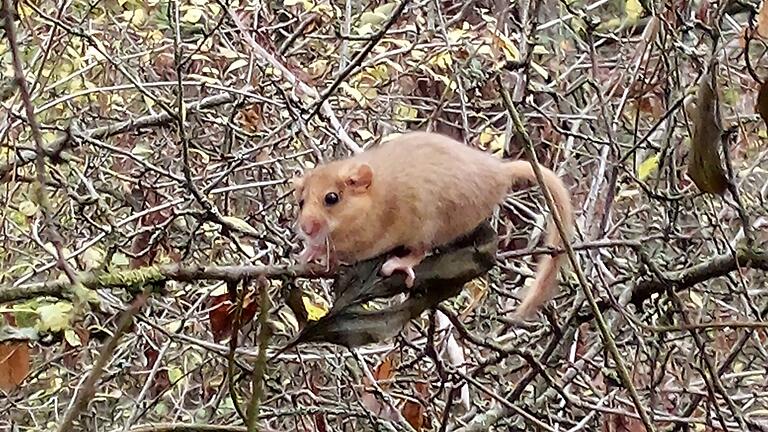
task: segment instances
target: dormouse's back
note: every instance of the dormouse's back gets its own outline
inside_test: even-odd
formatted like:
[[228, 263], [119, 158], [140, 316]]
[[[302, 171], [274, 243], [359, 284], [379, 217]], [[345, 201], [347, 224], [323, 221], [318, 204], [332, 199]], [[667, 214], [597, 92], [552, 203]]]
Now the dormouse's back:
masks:
[[374, 171], [384, 175], [397, 177], [412, 176], [420, 177], [433, 172], [443, 178], [445, 174], [461, 175], [466, 174], [480, 174], [484, 171], [493, 170], [502, 162], [497, 158], [452, 139], [446, 136], [433, 133], [419, 132], [409, 132], [364, 153], [360, 157], [371, 165]]

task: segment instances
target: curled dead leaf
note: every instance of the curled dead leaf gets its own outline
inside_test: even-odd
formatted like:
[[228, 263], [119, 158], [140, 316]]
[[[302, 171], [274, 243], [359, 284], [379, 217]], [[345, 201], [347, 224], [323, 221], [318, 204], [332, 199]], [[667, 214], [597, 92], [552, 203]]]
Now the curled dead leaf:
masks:
[[719, 151], [723, 132], [717, 95], [716, 69], [714, 62], [709, 71], [703, 74], [700, 80], [695, 109], [692, 113], [693, 127], [691, 142], [691, 158], [688, 170], [688, 175], [698, 188], [704, 192], [721, 195], [727, 190], [728, 184]]

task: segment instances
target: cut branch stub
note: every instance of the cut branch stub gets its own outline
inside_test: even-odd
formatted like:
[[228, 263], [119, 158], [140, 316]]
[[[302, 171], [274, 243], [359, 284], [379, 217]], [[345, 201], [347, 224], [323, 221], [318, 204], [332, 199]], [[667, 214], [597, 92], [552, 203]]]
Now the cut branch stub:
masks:
[[[484, 274], [494, 266], [497, 243], [495, 232], [486, 221], [469, 235], [428, 257], [415, 268], [416, 280], [413, 288], [409, 289], [404, 285], [404, 275], [397, 273], [387, 278], [378, 274], [381, 264], [387, 259], [386, 255], [340, 269], [333, 286], [335, 301], [330, 311], [318, 321], [310, 322], [281, 352], [302, 343], [313, 342], [327, 342], [350, 348], [370, 343], [381, 342], [398, 334], [410, 320], [419, 316], [422, 312], [459, 293], [466, 282]], [[401, 303], [380, 310], [372, 311], [363, 308], [364, 303], [379, 298], [387, 298], [407, 291], [409, 297]]]

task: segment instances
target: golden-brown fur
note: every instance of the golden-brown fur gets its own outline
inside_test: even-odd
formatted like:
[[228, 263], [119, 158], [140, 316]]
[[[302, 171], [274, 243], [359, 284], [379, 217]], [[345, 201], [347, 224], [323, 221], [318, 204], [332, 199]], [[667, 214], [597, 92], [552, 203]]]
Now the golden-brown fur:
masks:
[[[510, 187], [519, 180], [536, 181], [531, 165], [524, 161], [505, 162], [489, 154], [467, 146], [442, 135], [423, 132], [409, 132], [387, 143], [350, 158], [321, 165], [309, 171], [296, 184], [297, 199], [304, 201], [299, 217], [299, 223], [315, 222], [323, 225], [323, 230], [313, 238], [305, 236], [308, 243], [316, 245], [328, 239], [337, 259], [349, 263], [371, 258], [400, 246], [413, 250], [429, 251], [469, 232], [491, 215], [496, 205], [503, 201]], [[552, 296], [563, 255], [554, 258], [546, 254], [540, 261], [534, 286], [516, 313], [525, 318]], [[562, 181], [549, 169], [541, 166], [547, 187], [551, 192], [566, 228], [573, 227], [573, 212], [569, 194]], [[548, 245], [560, 245], [560, 236], [551, 222], [547, 237]], [[339, 203], [329, 206], [324, 203], [324, 198], [329, 191], [340, 195]]]

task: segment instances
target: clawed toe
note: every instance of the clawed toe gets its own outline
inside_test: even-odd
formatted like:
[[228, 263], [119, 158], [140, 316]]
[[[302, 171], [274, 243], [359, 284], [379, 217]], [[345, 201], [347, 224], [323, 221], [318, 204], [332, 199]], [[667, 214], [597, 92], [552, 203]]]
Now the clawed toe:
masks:
[[406, 273], [405, 283], [408, 288], [412, 288], [415, 281], [415, 272], [412, 264], [405, 262], [402, 258], [394, 257], [383, 263], [381, 270], [381, 274], [388, 277], [392, 275], [396, 271], [400, 271]]

